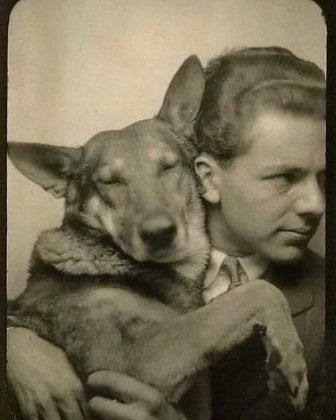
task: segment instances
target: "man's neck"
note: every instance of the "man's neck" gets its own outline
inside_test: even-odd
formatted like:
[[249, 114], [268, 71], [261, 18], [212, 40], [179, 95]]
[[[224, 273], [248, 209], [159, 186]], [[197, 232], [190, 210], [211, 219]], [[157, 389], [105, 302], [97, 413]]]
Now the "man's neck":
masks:
[[229, 228], [223, 219], [223, 217], [219, 209], [213, 209], [213, 211], [208, 215], [208, 219], [207, 223], [212, 247], [213, 247], [225, 253], [226, 255], [238, 257], [244, 257], [248, 256], [253, 255], [253, 253], [237, 241], [233, 233]]

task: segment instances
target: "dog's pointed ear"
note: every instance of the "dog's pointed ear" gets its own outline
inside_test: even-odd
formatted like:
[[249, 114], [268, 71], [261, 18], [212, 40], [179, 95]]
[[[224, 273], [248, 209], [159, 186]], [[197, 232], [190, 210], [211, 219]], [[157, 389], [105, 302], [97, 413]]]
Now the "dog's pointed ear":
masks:
[[194, 121], [198, 113], [200, 106], [204, 89], [205, 81], [204, 70], [197, 56], [193, 55], [186, 59], [174, 76], [167, 90], [161, 109], [158, 114], [158, 118], [170, 122], [173, 126], [176, 132], [182, 135], [187, 136], [191, 135]]
[[66, 191], [68, 179], [74, 172], [79, 162], [82, 155], [82, 148], [60, 147], [42, 144], [32, 143], [8, 142], [8, 153], [11, 160], [18, 170], [29, 179], [37, 184], [58, 198], [64, 197]]

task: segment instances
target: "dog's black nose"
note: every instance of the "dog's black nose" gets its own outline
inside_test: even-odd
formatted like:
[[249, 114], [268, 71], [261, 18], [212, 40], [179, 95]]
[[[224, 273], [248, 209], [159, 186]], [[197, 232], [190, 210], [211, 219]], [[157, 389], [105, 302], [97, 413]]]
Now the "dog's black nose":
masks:
[[166, 216], [155, 216], [157, 217], [146, 218], [141, 224], [139, 231], [140, 236], [143, 242], [148, 246], [152, 248], [164, 248], [170, 246], [175, 238], [177, 231], [176, 226], [174, 222], [170, 217]]

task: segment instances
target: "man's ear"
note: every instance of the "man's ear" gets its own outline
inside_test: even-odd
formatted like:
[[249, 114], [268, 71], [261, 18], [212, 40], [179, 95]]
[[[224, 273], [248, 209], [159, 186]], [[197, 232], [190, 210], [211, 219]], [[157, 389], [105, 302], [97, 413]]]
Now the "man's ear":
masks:
[[209, 202], [213, 204], [218, 204], [221, 200], [218, 177], [217, 179], [218, 166], [217, 162], [210, 156], [204, 153], [196, 158], [194, 163], [195, 169], [201, 181], [202, 187], [202, 198]]
[[172, 124], [176, 132], [184, 136], [190, 136], [192, 133], [193, 123], [198, 113], [200, 106], [204, 89], [205, 82], [204, 71], [200, 62], [197, 56], [193, 55], [186, 59], [174, 76], [167, 90], [161, 109], [158, 114], [158, 118], [167, 121]]
[[81, 148], [64, 147], [60, 147], [42, 144], [32, 143], [9, 142], [8, 145], [8, 153], [12, 162], [19, 171], [29, 179], [37, 184], [58, 198], [64, 197], [69, 177], [73, 174], [80, 160], [82, 153]]

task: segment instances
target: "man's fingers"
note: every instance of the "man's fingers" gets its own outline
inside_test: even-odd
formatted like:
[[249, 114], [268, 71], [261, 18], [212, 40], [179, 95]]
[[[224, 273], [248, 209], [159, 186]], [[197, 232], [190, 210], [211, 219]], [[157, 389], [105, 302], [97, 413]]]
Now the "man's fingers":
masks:
[[125, 406], [121, 403], [120, 403], [113, 399], [113, 400], [97, 396], [88, 401], [88, 407], [91, 413], [96, 417], [103, 420], [125, 420], [127, 419], [125, 411], [127, 411], [128, 406]]
[[44, 394], [42, 389], [38, 394], [30, 394], [25, 392], [26, 390], [17, 389], [15, 396], [19, 409], [23, 419], [28, 420], [61, 420], [59, 416], [55, 416], [55, 413], [53, 403], [48, 396]]
[[83, 395], [85, 394], [81, 395], [78, 401], [80, 409], [84, 419], [87, 420], [89, 420], [89, 416], [88, 412], [87, 401], [85, 395]]
[[83, 413], [83, 412], [79, 403], [80, 402], [74, 401], [70, 401], [62, 404], [59, 404], [57, 408], [58, 408], [61, 414], [62, 420], [85, 420], [89, 418]]
[[156, 390], [149, 386], [144, 384], [133, 378], [125, 374], [108, 371], [97, 371], [90, 375], [88, 379], [88, 384], [93, 391], [110, 398], [116, 398], [122, 402], [129, 403], [136, 401], [143, 401], [145, 402], [154, 409], [161, 406], [164, 402], [162, 395]]
[[137, 405], [119, 403], [118, 401], [105, 398], [97, 396], [95, 396], [88, 402], [88, 406], [93, 415], [100, 420], [155, 420], [155, 417], [153, 417], [147, 412], [145, 407], [135, 406]]
[[42, 405], [38, 407], [39, 415], [38, 419], [49, 420], [61, 420], [61, 418], [57, 410], [54, 402], [50, 399], [51, 400], [45, 400]]
[[26, 411], [22, 411], [23, 418], [26, 420], [40, 420], [40, 418], [37, 412], [38, 411], [27, 409]]
[[82, 416], [85, 420], [89, 420], [89, 418], [87, 406], [87, 400], [82, 382], [78, 379], [75, 389], [75, 394], [74, 392], [76, 403], [77, 403], [82, 414]]
[[19, 408], [20, 408], [20, 412], [25, 420], [39, 420], [39, 416], [35, 406], [29, 399], [21, 399], [20, 396], [22, 395], [18, 395], [18, 399], [17, 397]]

